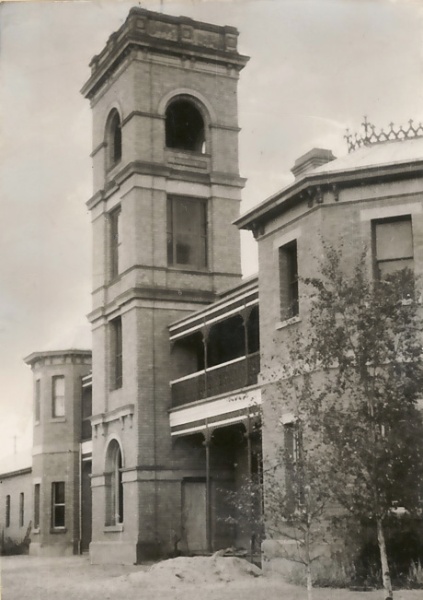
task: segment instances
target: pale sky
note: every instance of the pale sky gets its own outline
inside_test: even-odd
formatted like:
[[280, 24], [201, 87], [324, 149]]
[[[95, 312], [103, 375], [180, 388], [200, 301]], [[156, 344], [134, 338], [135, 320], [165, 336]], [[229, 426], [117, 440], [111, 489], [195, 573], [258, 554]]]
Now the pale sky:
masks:
[[[32, 377], [22, 357], [43, 348], [81, 323], [90, 309], [90, 220], [85, 203], [92, 194], [91, 169], [91, 120], [89, 104], [78, 92], [89, 76], [88, 64], [93, 55], [100, 52], [110, 34], [121, 26], [134, 2], [73, 1], [69, 2], [6, 2], [0, 6], [0, 222], [2, 226], [0, 271], [0, 457], [13, 451], [13, 438], [16, 434], [18, 451], [27, 446], [31, 429]], [[240, 172], [247, 179], [242, 211], [254, 205], [291, 181], [290, 169], [297, 157], [314, 147], [331, 148], [337, 157], [346, 153], [344, 129], [358, 130], [365, 114], [378, 126], [423, 119], [423, 2], [402, 0], [187, 0], [183, 2], [163, 0], [163, 12], [239, 28], [239, 51], [252, 57], [240, 77], [239, 92], [240, 148]], [[247, 234], [243, 249], [243, 268], [246, 276], [257, 269], [254, 245]], [[138, 2], [142, 7], [160, 11], [160, 2]]]

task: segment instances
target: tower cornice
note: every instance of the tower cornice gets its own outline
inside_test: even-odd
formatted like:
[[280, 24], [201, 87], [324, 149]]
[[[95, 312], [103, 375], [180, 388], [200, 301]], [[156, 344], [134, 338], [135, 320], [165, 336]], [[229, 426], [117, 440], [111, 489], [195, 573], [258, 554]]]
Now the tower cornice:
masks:
[[111, 35], [101, 53], [93, 57], [90, 63], [91, 76], [80, 91], [84, 96], [91, 99], [129, 53], [135, 48], [143, 50], [150, 54], [174, 56], [184, 59], [223, 65], [238, 72], [248, 63], [249, 57], [239, 54], [237, 50], [238, 30], [233, 27], [208, 24], [185, 17], [176, 17], [146, 10], [135, 6], [130, 12], [125, 22], [118, 31]]

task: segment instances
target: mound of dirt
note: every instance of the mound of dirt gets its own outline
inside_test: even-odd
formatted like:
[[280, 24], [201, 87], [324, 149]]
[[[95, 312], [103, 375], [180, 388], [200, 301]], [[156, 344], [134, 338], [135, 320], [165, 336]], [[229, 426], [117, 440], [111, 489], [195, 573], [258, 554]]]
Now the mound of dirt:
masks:
[[194, 585], [201, 584], [211, 584], [238, 581], [242, 579], [261, 576], [261, 570], [256, 566], [243, 559], [231, 556], [225, 557], [217, 553], [209, 557], [180, 557], [163, 561], [153, 565], [148, 571], [134, 572], [126, 577], [133, 585], [154, 586], [182, 584]]

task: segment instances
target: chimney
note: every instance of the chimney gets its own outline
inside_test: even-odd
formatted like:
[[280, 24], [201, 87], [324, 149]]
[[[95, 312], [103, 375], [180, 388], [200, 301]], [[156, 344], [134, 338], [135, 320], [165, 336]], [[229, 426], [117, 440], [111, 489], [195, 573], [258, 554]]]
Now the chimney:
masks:
[[298, 158], [295, 162], [294, 166], [291, 170], [296, 179], [308, 172], [335, 159], [336, 158], [330, 150], [318, 148], [314, 148]]

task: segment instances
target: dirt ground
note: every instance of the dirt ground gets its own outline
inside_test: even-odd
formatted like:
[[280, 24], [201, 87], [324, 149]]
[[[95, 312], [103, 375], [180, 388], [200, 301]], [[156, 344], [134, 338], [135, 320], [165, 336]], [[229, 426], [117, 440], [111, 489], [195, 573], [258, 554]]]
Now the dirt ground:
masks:
[[[40, 558], [24, 556], [1, 557], [1, 574], [2, 600], [276, 600], [307, 600], [306, 590], [285, 583], [277, 579], [258, 576], [249, 569], [248, 565], [244, 567], [235, 561], [221, 563], [227, 558], [220, 558], [218, 562], [207, 559], [177, 559], [152, 565], [128, 566], [90, 566], [88, 557], [52, 558]], [[352, 592], [344, 590], [315, 589], [315, 600], [383, 600], [383, 592]], [[421, 590], [396, 592], [395, 600], [422, 600], [423, 594]]]

